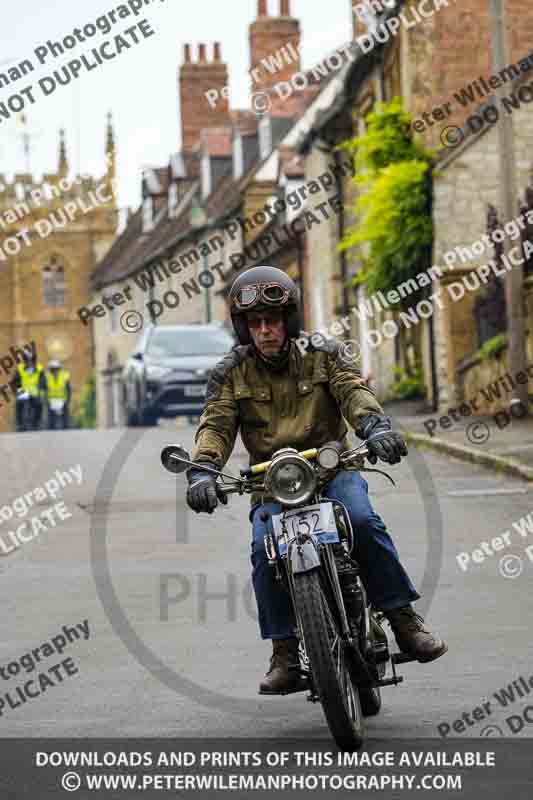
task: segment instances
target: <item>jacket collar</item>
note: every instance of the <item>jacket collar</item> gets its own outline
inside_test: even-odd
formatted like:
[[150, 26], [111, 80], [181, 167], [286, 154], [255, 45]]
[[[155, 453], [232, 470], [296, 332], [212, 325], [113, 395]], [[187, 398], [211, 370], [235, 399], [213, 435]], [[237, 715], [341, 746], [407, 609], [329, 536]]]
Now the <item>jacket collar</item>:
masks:
[[291, 345], [290, 339], [287, 337], [280, 353], [273, 357], [266, 357], [256, 348], [254, 343], [252, 341], [252, 352], [257, 361], [265, 366], [269, 370], [275, 372], [280, 372], [284, 370], [288, 363], [291, 350], [290, 343]]

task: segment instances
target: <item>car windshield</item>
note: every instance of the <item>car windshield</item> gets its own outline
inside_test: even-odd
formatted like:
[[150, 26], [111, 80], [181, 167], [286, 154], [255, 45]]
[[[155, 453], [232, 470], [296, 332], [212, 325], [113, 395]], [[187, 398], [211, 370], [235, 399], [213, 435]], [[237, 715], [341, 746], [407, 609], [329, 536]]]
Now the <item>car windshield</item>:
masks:
[[192, 327], [178, 330], [160, 329], [154, 331], [150, 339], [147, 350], [147, 355], [153, 358], [168, 358], [186, 356], [223, 355], [231, 349], [234, 343], [233, 339], [227, 331], [215, 328], [211, 330], [201, 329], [191, 326]]

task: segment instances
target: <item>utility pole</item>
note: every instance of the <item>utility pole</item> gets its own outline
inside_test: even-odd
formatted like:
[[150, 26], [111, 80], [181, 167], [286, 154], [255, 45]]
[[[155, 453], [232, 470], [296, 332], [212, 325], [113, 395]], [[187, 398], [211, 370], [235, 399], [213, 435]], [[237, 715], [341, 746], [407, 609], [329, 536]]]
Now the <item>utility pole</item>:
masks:
[[[513, 378], [520, 372], [525, 372], [526, 359], [525, 348], [525, 331], [523, 307], [523, 265], [516, 265], [507, 273], [505, 286], [506, 296], [508, 351], [508, 364], [510, 373]], [[514, 137], [512, 117], [505, 110], [501, 101], [505, 93], [505, 86], [495, 90], [499, 103], [498, 137], [499, 141], [499, 167], [500, 201], [505, 223], [514, 218], [518, 211], [515, 168]], [[492, 32], [493, 66], [493, 73], [497, 74], [511, 63], [508, 32], [506, 23], [505, 0], [490, 0]], [[528, 409], [528, 385], [516, 383], [511, 402], [516, 403], [520, 401], [525, 409]], [[511, 247], [511, 242], [507, 236], [504, 240], [504, 250], [507, 255]]]

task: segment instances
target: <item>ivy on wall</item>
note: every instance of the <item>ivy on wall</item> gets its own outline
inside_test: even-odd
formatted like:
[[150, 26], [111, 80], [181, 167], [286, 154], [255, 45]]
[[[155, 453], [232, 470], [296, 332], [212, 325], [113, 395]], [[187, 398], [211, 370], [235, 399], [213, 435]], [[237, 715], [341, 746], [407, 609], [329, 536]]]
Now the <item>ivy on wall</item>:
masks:
[[[411, 115], [403, 110], [400, 97], [388, 103], [379, 103], [367, 118], [367, 129], [364, 135], [345, 142], [341, 147], [355, 157], [356, 170], [354, 180], [359, 190], [355, 210], [358, 222], [347, 230], [339, 248], [344, 251], [368, 244], [367, 252], [359, 250], [363, 267], [354, 279], [354, 286], [364, 282], [369, 292], [389, 291], [431, 266], [431, 253], [433, 237], [431, 206], [432, 188], [431, 181], [433, 153], [411, 137], [410, 131]], [[412, 296], [407, 302], [412, 303]]]

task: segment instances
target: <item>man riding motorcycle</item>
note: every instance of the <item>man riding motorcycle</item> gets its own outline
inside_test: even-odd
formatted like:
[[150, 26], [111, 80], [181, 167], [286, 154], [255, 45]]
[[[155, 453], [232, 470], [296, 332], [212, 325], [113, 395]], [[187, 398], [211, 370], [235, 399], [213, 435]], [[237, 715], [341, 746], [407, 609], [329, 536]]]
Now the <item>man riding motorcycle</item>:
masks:
[[[239, 430], [252, 464], [269, 460], [274, 451], [286, 446], [303, 450], [337, 440], [348, 450], [346, 419], [360, 438], [366, 440], [374, 464], [378, 458], [393, 465], [408, 453], [403, 437], [395, 432], [372, 391], [363, 382], [352, 358], [347, 357], [340, 341], [313, 336], [304, 356], [294, 342], [301, 335], [297, 286], [283, 271], [266, 265], [249, 269], [236, 279], [230, 292], [231, 317], [240, 344], [221, 360], [209, 377], [205, 406], [195, 438], [196, 447], [192, 459], [198, 467], [188, 469], [187, 503], [193, 511], [212, 513], [217, 505], [216, 476], [201, 469], [203, 465], [221, 470], [230, 456]], [[423, 621], [410, 604], [419, 597], [403, 567], [383, 520], [374, 511], [368, 497], [368, 484], [358, 471], [343, 471], [328, 484], [324, 494], [345, 504], [356, 536], [356, 555], [369, 599], [388, 619], [400, 649], [424, 664], [446, 653], [447, 645], [424, 627]], [[298, 642], [294, 634], [295, 623], [288, 595], [272, 576], [264, 546], [266, 526], [261, 513], [278, 513], [281, 507], [265, 495], [252, 495], [252, 575], [262, 639], [272, 639], [273, 647], [270, 668], [260, 686], [260, 694], [275, 694], [299, 688]]]
[[[36, 353], [29, 354], [25, 351], [24, 356], [24, 362], [18, 365], [13, 383], [15, 390], [29, 393], [33, 416], [33, 425], [35, 429], [39, 429], [42, 414], [43, 400], [47, 388], [45, 371], [41, 363], [37, 361]], [[16, 406], [16, 429], [20, 431], [23, 425], [24, 404], [29, 401], [17, 399]]]

